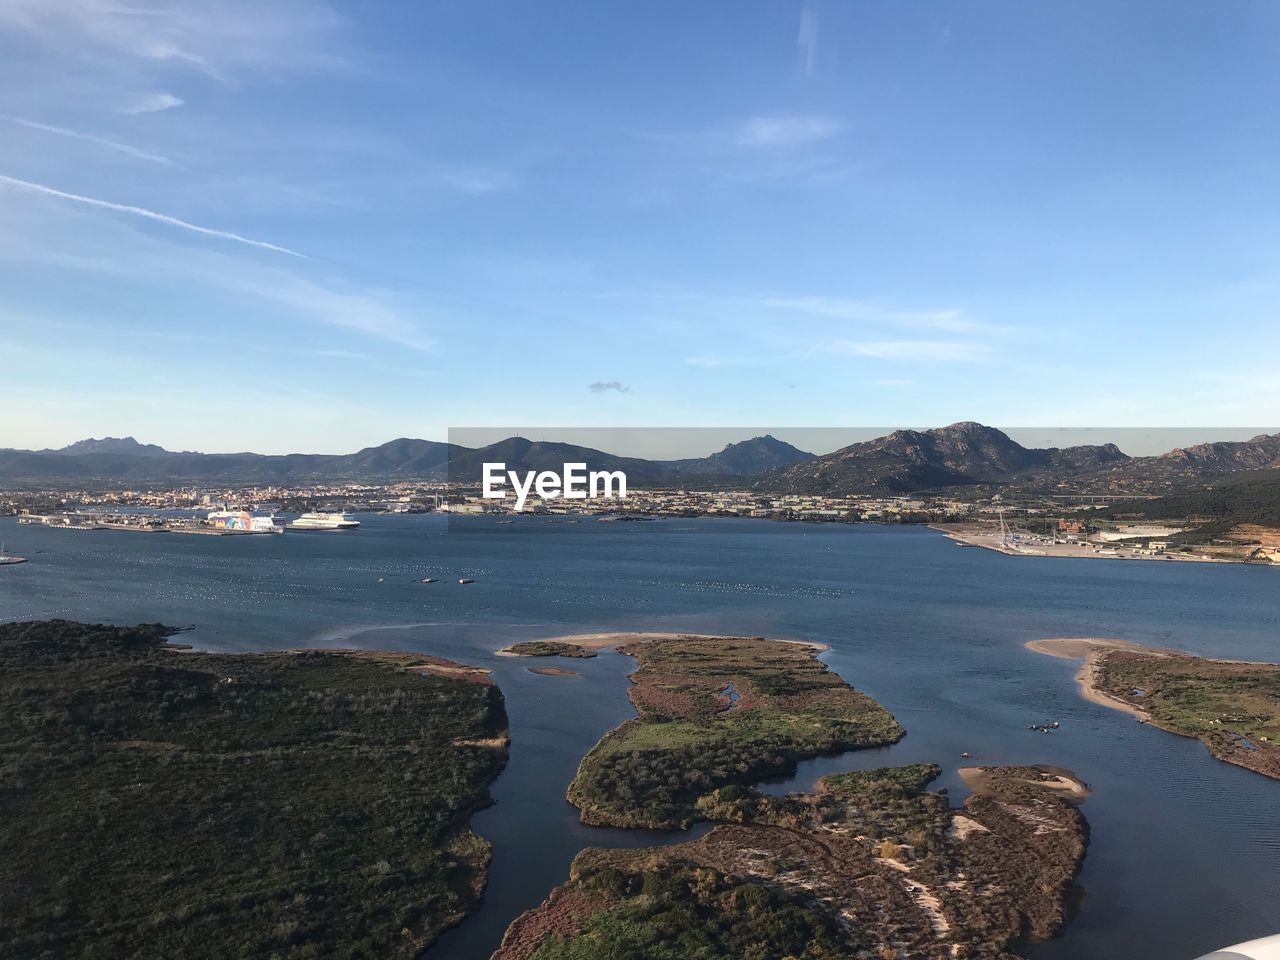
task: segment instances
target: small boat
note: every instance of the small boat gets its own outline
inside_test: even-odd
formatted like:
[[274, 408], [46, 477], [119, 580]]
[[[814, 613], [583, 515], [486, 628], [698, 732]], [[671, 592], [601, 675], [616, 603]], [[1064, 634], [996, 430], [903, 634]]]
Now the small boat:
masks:
[[426, 584], [437, 582], [437, 578], [431, 577], [425, 577], [420, 580], [421, 583]]
[[382, 583], [384, 582], [384, 578], [380, 577], [379, 577], [376, 582], [378, 583]]
[[475, 581], [469, 578], [460, 578], [457, 582], [462, 585], [474, 583]]
[[964, 752], [960, 755], [962, 759], [970, 759], [972, 755], [968, 752]]

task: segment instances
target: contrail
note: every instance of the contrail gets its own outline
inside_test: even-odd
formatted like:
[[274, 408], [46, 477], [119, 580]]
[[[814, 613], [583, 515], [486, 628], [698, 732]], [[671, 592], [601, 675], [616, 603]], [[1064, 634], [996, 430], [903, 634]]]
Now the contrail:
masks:
[[173, 162], [166, 157], [149, 153], [128, 145], [104, 138], [69, 129], [9, 115], [0, 115], [0, 119], [24, 127], [93, 143], [144, 160], [168, 165]]
[[141, 207], [116, 203], [58, 190], [47, 186], [6, 175], [0, 173], [0, 181], [22, 189], [95, 207], [129, 214], [178, 227], [201, 234], [228, 240], [304, 259], [312, 259], [306, 255], [278, 245], [245, 237], [232, 232], [205, 227]]

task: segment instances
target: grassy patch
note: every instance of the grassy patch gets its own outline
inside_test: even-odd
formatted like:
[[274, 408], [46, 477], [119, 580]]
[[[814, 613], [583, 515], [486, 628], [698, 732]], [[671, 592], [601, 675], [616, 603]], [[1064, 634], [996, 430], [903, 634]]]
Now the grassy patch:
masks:
[[1146, 709], [1155, 723], [1172, 731], [1203, 740], [1215, 756], [1280, 779], [1280, 665], [1237, 663], [1186, 656], [1161, 656], [1117, 650], [1108, 652], [1101, 662], [1095, 683], [1107, 693]]

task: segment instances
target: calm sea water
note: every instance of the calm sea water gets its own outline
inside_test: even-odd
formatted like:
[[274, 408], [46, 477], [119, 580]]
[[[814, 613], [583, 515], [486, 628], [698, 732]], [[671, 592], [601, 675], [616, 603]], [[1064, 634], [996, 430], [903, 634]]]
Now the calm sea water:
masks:
[[[525, 662], [491, 655], [510, 640], [615, 629], [682, 630], [799, 638], [829, 643], [828, 664], [892, 711], [910, 732], [896, 747], [804, 763], [796, 777], [770, 790], [802, 789], [830, 770], [933, 759], [947, 768], [941, 783], [962, 796], [954, 771], [966, 750], [982, 763], [1044, 762], [1072, 768], [1095, 789], [1085, 808], [1093, 834], [1081, 879], [1087, 894], [1080, 913], [1062, 939], [1030, 949], [1035, 960], [1184, 960], [1229, 943], [1280, 932], [1280, 784], [1210, 759], [1201, 744], [1152, 729], [1077, 696], [1072, 664], [1026, 652], [1025, 640], [1058, 636], [1112, 636], [1227, 657], [1280, 661], [1280, 571], [1241, 566], [1015, 558], [956, 545], [928, 529], [805, 525], [725, 520], [569, 524], [531, 518], [509, 525], [476, 518], [449, 532], [442, 517], [366, 517], [359, 532], [220, 537], [57, 531], [0, 521], [0, 540], [31, 563], [0, 569], [0, 619], [62, 617], [119, 622], [160, 621], [193, 628], [183, 639], [213, 650], [258, 650], [312, 645], [414, 649], [491, 667], [507, 698], [513, 739], [509, 766], [494, 786], [495, 806], [476, 816], [476, 828], [495, 845], [490, 887], [481, 910], [428, 951], [429, 960], [484, 960], [514, 915], [542, 900], [582, 846], [637, 846], [687, 837], [582, 827], [562, 795], [580, 757], [603, 732], [630, 714], [624, 687], [631, 661], [617, 654], [564, 663], [581, 676], [562, 678], [531, 675]], [[1053, 735], [1032, 733], [1027, 725], [1054, 718], [1063, 724]]]

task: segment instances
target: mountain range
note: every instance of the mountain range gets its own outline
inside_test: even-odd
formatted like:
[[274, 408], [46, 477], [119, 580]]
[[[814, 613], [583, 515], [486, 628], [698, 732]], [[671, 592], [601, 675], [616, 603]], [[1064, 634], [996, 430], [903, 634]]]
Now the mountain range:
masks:
[[476, 449], [436, 441], [402, 438], [344, 455], [173, 452], [127, 437], [84, 440], [56, 450], [0, 450], [0, 482], [88, 485], [113, 482], [170, 483], [282, 484], [315, 481], [452, 480], [479, 484], [482, 463], [500, 461], [512, 470], [561, 470], [565, 462], [585, 462], [590, 470], [624, 470], [632, 486], [699, 485], [806, 494], [904, 494], [922, 492], [1077, 492], [1161, 494], [1199, 487], [1244, 471], [1280, 470], [1280, 434], [1258, 436], [1248, 441], [1199, 444], [1152, 457], [1129, 457], [1113, 444], [1049, 448], [1024, 447], [998, 429], [970, 421], [928, 430], [902, 430], [818, 456], [768, 435], [733, 443], [709, 456], [666, 461], [627, 457], [570, 444], [513, 437]]

